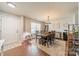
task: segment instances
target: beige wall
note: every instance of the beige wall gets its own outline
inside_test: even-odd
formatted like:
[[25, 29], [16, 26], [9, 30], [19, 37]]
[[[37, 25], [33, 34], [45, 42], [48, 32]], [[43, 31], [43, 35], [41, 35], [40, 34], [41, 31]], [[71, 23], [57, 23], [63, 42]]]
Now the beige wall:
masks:
[[31, 33], [31, 22], [34, 22], [42, 24], [41, 25], [41, 31], [44, 27], [44, 22], [39, 21], [31, 19], [31, 18], [24, 17], [24, 22], [25, 24], [24, 25], [25, 29], [24, 27], [25, 30], [23, 31]]
[[24, 31], [27, 32], [31, 32], [31, 19], [24, 17]]

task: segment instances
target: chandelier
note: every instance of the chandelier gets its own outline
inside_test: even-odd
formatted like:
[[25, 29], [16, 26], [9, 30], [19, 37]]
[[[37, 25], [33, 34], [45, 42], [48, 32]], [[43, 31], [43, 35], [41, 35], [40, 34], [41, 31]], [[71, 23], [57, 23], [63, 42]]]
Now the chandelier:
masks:
[[49, 17], [48, 15], [48, 19], [46, 23], [47, 25], [51, 24]]

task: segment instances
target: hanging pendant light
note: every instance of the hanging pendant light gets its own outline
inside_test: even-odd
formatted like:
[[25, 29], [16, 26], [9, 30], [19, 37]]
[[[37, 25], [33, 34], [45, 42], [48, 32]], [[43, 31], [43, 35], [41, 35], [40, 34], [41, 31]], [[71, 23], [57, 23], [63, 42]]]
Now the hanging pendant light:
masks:
[[49, 17], [48, 15], [48, 20], [46, 24], [48, 25], [51, 24]]

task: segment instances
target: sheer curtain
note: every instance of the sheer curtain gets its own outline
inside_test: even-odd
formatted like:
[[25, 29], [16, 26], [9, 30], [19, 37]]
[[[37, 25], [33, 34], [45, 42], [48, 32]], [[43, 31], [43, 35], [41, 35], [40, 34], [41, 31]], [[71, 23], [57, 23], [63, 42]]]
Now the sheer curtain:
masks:
[[1, 33], [2, 25], [1, 14], [0, 16], [0, 41], [1, 39]]

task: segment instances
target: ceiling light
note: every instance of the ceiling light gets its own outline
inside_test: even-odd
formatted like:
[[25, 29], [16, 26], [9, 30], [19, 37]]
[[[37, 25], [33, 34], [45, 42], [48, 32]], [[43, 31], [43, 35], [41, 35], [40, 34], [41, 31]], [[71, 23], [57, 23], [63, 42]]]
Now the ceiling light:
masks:
[[48, 19], [47, 24], [51, 24], [49, 17], [48, 15]]
[[12, 7], [10, 8], [15, 8], [17, 6], [10, 2], [6, 3], [8, 4], [8, 6]]

